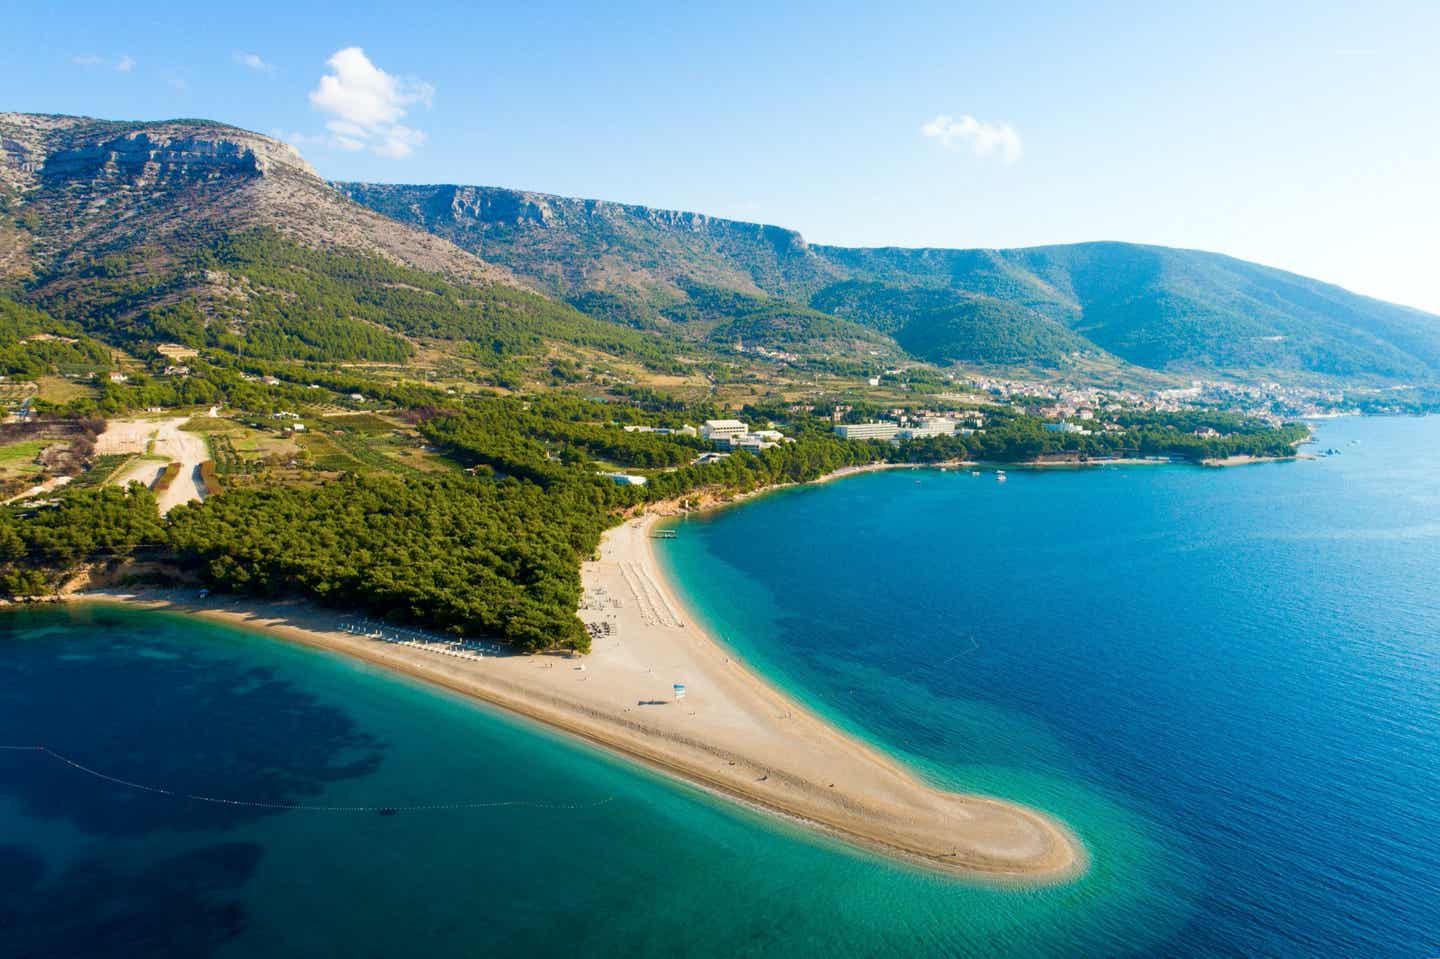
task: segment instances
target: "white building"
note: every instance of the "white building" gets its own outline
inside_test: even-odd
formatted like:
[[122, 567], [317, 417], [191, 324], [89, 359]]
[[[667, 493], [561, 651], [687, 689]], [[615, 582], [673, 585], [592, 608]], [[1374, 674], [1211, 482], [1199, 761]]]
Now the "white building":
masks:
[[898, 430], [897, 437], [903, 439], [953, 435], [956, 431], [956, 421], [945, 417], [928, 417], [920, 420], [918, 424]]
[[732, 438], [741, 436], [749, 432], [748, 425], [742, 421], [731, 419], [724, 419], [720, 420], [706, 420], [700, 430], [700, 436], [713, 441], [728, 441]]
[[877, 439], [888, 440], [896, 437], [899, 427], [897, 423], [886, 421], [871, 422], [856, 424], [839, 424], [834, 427], [834, 432], [841, 437], [848, 440], [864, 440]]

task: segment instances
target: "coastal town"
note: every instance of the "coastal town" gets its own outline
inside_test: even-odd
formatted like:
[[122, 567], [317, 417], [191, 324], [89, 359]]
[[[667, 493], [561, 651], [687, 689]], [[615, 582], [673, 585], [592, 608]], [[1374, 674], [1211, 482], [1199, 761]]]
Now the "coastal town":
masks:
[[[1355, 392], [1271, 384], [1256, 386], [1197, 380], [1187, 386], [1153, 390], [1060, 385], [1044, 381], [957, 375], [925, 391], [895, 389], [891, 369], [876, 387], [835, 385], [811, 399], [765, 410], [761, 417], [728, 416], [654, 422], [625, 422], [608, 426], [638, 440], [670, 443], [691, 451], [683, 464], [696, 468], [717, 464], [737, 453], [759, 455], [796, 440], [795, 428], [818, 422], [839, 439], [907, 447], [964, 440], [981, 447], [992, 425], [1026, 417], [1061, 443], [1052, 453], [1035, 453], [1035, 459], [1085, 459], [1084, 447], [1073, 443], [1109, 437], [1110, 449], [1092, 452], [1096, 458], [1124, 457], [1137, 417], [1227, 413], [1276, 428], [1297, 418], [1326, 416], [1355, 409]], [[206, 486], [196, 471], [206, 462], [211, 487], [226, 481], [245, 482], [262, 473], [302, 476], [309, 472], [392, 463], [437, 469], [439, 448], [395, 417], [394, 405], [353, 390], [336, 393], [312, 384], [292, 384], [272, 375], [243, 374], [240, 379], [260, 397], [276, 396], [250, 413], [213, 406], [177, 417], [174, 408], [150, 406], [128, 428], [139, 438], [120, 442], [101, 439], [92, 454], [75, 421], [62, 422], [45, 413], [54, 403], [39, 401], [36, 381], [0, 382], [5, 437], [0, 446], [0, 491], [6, 499], [48, 492], [98, 468], [110, 482], [125, 483], [139, 477], [139, 466], [155, 462], [148, 476], [153, 486], [168, 461], [181, 463], [180, 486], [192, 490], [186, 498], [203, 497]], [[150, 377], [177, 380], [191, 376], [191, 369], [176, 370], [175, 360], [195, 361], [195, 351], [163, 343], [148, 371], [131, 366], [126, 389]], [[659, 472], [674, 471], [681, 463], [640, 470], [602, 464], [595, 472], [621, 486], [644, 486]], [[155, 427], [144, 428], [146, 418], [168, 422], [166, 429], [187, 452], [183, 458], [167, 460], [168, 444], [154, 444]], [[1224, 432], [1206, 422], [1187, 427], [1197, 439], [1222, 439]], [[92, 382], [92, 375], [70, 374], [72, 382]], [[464, 399], [458, 387], [449, 387], [445, 395]], [[85, 428], [105, 432], [103, 423]], [[56, 394], [53, 379], [44, 389]]]

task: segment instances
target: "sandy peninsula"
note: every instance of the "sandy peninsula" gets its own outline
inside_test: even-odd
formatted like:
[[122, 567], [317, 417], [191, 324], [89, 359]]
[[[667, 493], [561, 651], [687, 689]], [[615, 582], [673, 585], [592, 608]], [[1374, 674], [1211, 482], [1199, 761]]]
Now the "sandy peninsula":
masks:
[[1235, 455], [1222, 458], [1214, 458], [1202, 460], [1200, 465], [1208, 467], [1229, 467], [1281, 462], [1319, 459], [1317, 455], [1298, 451], [1293, 454], [1281, 456], [1267, 456]]
[[[354, 634], [357, 621], [301, 603], [262, 603], [188, 592], [86, 592], [73, 598], [163, 608], [261, 630], [281, 638], [338, 651], [475, 697], [596, 743], [713, 791], [823, 829], [850, 842], [968, 877], [998, 881], [1044, 883], [1067, 880], [1084, 869], [1084, 849], [1063, 825], [1032, 809], [993, 798], [948, 792], [929, 786], [893, 759], [835, 728], [758, 676], [696, 625], [663, 577], [652, 550], [651, 530], [658, 517], [632, 519], [606, 534], [597, 559], [583, 566], [585, 600], [579, 615], [600, 634], [587, 656], [490, 654], [466, 657], [444, 652], [442, 645], [408, 645]], [[683, 682], [687, 695], [677, 700], [672, 687]]]

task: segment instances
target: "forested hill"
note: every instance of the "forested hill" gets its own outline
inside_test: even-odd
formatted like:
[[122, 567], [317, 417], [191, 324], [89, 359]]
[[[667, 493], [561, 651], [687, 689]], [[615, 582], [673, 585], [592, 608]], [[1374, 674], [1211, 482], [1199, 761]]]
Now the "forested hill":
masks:
[[[1116, 242], [1098, 242], [1011, 250], [936, 250], [815, 248], [817, 253], [868, 285], [869, 294], [855, 295], [834, 311], [855, 319], [884, 315], [897, 290], [944, 291], [954, 297], [1032, 311], [1130, 363], [1153, 369], [1197, 367], [1206, 369], [1308, 371], [1345, 377], [1375, 376], [1403, 379], [1434, 379], [1440, 372], [1440, 317], [1362, 296], [1309, 278], [1214, 253]], [[839, 298], [833, 288], [821, 296]]]
[[796, 231], [687, 213], [495, 188], [464, 186], [411, 186], [341, 183], [338, 190], [381, 213], [434, 232], [582, 307], [634, 318], [674, 314], [700, 291], [713, 301], [716, 288], [804, 307], [859, 323], [892, 337], [915, 357], [942, 363], [1053, 365], [1074, 354], [1089, 354], [1155, 370], [1236, 372], [1256, 377], [1304, 375], [1430, 382], [1440, 377], [1440, 317], [1353, 294], [1333, 285], [1217, 254], [1123, 243], [1093, 243], [1012, 250], [858, 249], [809, 245]]

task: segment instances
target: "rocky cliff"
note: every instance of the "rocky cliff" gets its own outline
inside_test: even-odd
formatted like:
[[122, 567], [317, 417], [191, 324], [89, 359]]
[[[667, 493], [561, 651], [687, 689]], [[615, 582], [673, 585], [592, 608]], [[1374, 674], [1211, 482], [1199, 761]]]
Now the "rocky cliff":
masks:
[[[863, 325], [893, 338], [912, 355], [941, 363], [1060, 366], [1079, 355], [1159, 370], [1237, 372], [1262, 378], [1311, 375], [1432, 382], [1440, 373], [1440, 318], [1377, 301], [1316, 281], [1211, 253], [1118, 243], [1096, 243], [1012, 250], [860, 248], [809, 245], [793, 230], [679, 212], [487, 187], [344, 184], [336, 188], [373, 209], [432, 231], [589, 309], [625, 321], [661, 313], [684, 322], [721, 323], [720, 333], [753, 336], [757, 309], [772, 328], [787, 305], [817, 313]], [[766, 302], [717, 295], [716, 291], [765, 296]]]
[[683, 296], [682, 289], [696, 282], [757, 295], [799, 287], [819, 287], [834, 279], [834, 269], [812, 252], [799, 232], [779, 227], [634, 205], [483, 186], [335, 183], [336, 189], [366, 206], [407, 223], [418, 225], [544, 286], [549, 292], [573, 297], [586, 291], [619, 289], [670, 296]]
[[331, 189], [292, 147], [268, 137], [211, 121], [179, 120], [148, 123], [121, 123], [77, 117], [5, 113], [0, 114], [0, 189], [20, 228], [0, 233], [0, 268], [11, 274], [52, 270], [116, 251], [184, 245], [232, 231], [270, 225], [306, 245], [347, 247], [380, 255], [397, 262], [466, 279], [511, 280], [507, 272], [492, 267], [440, 237], [398, 223], [350, 201]]
[[95, 286], [93, 263], [111, 253], [125, 253], [123, 265], [102, 264], [117, 295], [143, 280], [166, 302], [193, 296], [195, 284], [209, 281], [185, 262], [189, 254], [236, 231], [267, 226], [312, 249], [352, 249], [460, 279], [526, 283], [570, 300], [586, 313], [629, 327], [821, 352], [856, 342], [866, 355], [888, 336], [916, 357], [946, 363], [1062, 366], [1078, 355], [1176, 372], [1225, 371], [1267, 378], [1285, 375], [1432, 382], [1440, 377], [1440, 318], [1369, 299], [1307, 278], [1209, 253], [1111, 242], [1011, 250], [847, 249], [808, 245], [796, 231], [690, 213], [489, 187], [326, 183], [289, 147], [273, 139], [206, 120], [133, 123], [14, 113], [0, 115], [0, 277], [30, 274], [34, 298], [54, 303]]

